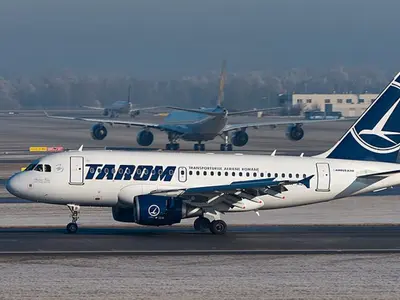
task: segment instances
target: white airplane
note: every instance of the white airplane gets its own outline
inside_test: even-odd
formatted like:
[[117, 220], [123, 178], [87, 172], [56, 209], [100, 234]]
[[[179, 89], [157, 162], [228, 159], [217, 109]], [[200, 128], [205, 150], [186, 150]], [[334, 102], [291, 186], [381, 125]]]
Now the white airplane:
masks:
[[215, 234], [225, 234], [228, 225], [221, 219], [221, 215], [227, 213], [265, 210], [305, 205], [334, 200], [388, 188], [400, 184], [400, 168], [396, 162], [400, 147], [400, 106], [400, 72], [364, 113], [335, 145], [325, 153], [312, 157], [277, 157], [274, 152], [271, 156], [226, 154], [110, 151], [104, 150], [83, 151], [82, 149], [49, 155], [31, 163], [25, 171], [13, 175], [7, 182], [7, 190], [15, 196], [33, 201], [68, 206], [72, 214], [72, 222], [67, 225], [67, 232], [74, 233], [78, 230], [77, 222], [81, 206], [97, 206], [110, 207], [115, 221], [157, 226], [177, 224], [184, 218], [198, 217], [193, 224], [196, 230], [209, 230]]

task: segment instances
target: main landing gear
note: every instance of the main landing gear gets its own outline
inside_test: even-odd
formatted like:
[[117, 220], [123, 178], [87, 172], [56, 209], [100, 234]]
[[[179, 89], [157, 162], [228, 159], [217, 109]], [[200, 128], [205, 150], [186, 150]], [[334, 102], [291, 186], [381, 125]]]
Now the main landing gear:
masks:
[[195, 220], [194, 225], [194, 230], [203, 232], [209, 229], [211, 233], [218, 235], [222, 235], [226, 233], [227, 229], [227, 224], [222, 220], [215, 220], [211, 221], [208, 219], [204, 217], [199, 217]]
[[179, 150], [180, 146], [180, 145], [177, 141], [179, 137], [179, 136], [173, 133], [168, 133], [168, 137], [169, 143], [167, 144], [166, 145], [165, 149], [167, 150], [171, 150], [175, 151]]
[[220, 151], [232, 151], [233, 149], [233, 147], [231, 143], [229, 143], [229, 136], [226, 134], [224, 134], [224, 137], [223, 137], [225, 141], [225, 143], [220, 145]]
[[167, 144], [166, 145], [166, 150], [175, 150], [173, 151], [179, 150], [180, 146], [180, 144], [178, 143], [169, 143]]
[[66, 229], [68, 233], [76, 233], [78, 230], [77, 220], [79, 219], [80, 207], [79, 205], [69, 204], [67, 206], [71, 213], [71, 216], [72, 220], [68, 225], [67, 223]]
[[205, 144], [203, 144], [200, 142], [196, 143], [198, 144], [194, 144], [194, 151], [205, 151]]

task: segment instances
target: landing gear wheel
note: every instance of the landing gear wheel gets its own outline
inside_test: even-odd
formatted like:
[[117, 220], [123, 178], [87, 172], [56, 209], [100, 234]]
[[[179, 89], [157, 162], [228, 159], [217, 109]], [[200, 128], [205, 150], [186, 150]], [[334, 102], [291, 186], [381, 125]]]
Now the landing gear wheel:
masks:
[[194, 229], [197, 231], [204, 231], [210, 228], [210, 224], [211, 224], [210, 220], [204, 217], [198, 217], [194, 222]]
[[67, 206], [71, 213], [71, 216], [72, 222], [69, 223], [66, 227], [67, 232], [70, 233], [76, 233], [78, 229], [77, 220], [79, 219], [80, 207], [79, 205], [72, 204], [68, 204]]
[[66, 226], [66, 228], [67, 232], [73, 234], [71, 233], [76, 233], [78, 230], [78, 225], [76, 223], [72, 222], [70, 223]]
[[194, 151], [205, 151], [205, 144], [197, 143], [198, 144], [194, 144]]
[[233, 149], [233, 148], [232, 144], [221, 144], [220, 147], [220, 151], [232, 151]]
[[222, 235], [226, 233], [227, 229], [227, 224], [222, 220], [213, 220], [210, 225], [210, 229], [211, 233], [215, 234], [216, 235]]
[[167, 144], [166, 145], [166, 150], [179, 150], [180, 146], [180, 144], [178, 143], [169, 143]]

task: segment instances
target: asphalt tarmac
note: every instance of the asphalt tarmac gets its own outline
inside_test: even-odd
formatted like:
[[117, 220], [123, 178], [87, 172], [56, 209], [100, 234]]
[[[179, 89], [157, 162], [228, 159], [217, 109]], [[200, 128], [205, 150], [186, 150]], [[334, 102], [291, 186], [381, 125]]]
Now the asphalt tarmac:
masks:
[[194, 254], [199, 255], [222, 254], [299, 254], [356, 253], [400, 253], [400, 225], [338, 226], [284, 226], [231, 226], [228, 233], [222, 237], [206, 232], [202, 233], [196, 232], [191, 228], [174, 227], [166, 228], [81, 228], [77, 234], [67, 234], [63, 228], [50, 228], [4, 229], [0, 230], [0, 255], [100, 255], [187, 255]]

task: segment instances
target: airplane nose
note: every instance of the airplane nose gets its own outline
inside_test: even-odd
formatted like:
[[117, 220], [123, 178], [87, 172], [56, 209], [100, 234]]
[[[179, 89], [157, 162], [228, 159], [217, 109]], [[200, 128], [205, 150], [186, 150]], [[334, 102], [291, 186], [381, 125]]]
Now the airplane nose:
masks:
[[9, 178], [6, 184], [6, 188], [8, 192], [15, 196], [19, 196], [18, 195], [20, 189], [19, 184], [18, 175], [13, 175], [13, 176]]

